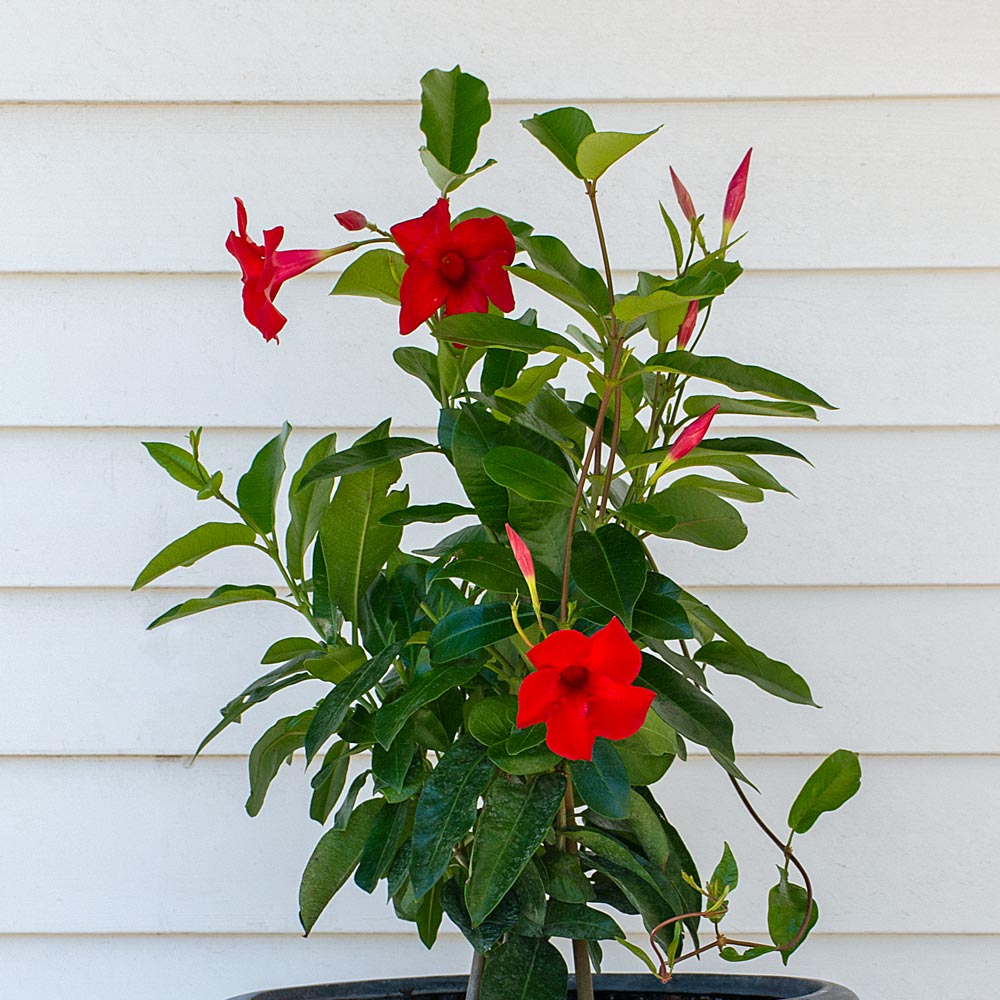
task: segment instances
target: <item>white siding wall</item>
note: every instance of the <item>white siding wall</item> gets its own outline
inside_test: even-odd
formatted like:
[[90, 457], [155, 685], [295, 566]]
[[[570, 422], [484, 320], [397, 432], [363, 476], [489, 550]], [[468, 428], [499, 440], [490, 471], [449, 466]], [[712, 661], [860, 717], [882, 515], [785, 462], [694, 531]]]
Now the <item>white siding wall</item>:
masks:
[[[397, 341], [387, 307], [325, 298], [330, 274], [309, 274], [281, 292], [290, 322], [277, 349], [243, 323], [233, 262], [222, 248], [236, 192], [247, 198], [253, 228], [285, 223], [290, 247], [336, 241], [331, 212], [357, 207], [385, 224], [420, 212], [434, 195], [417, 162], [417, 80], [427, 66], [461, 64], [489, 81], [496, 105], [482, 148], [503, 158], [468, 194], [565, 235], [581, 254], [594, 252], [584, 206], [551, 157], [519, 129], [518, 118], [566, 102], [588, 105], [602, 128], [666, 127], [604, 183], [611, 249], [620, 268], [665, 266], [669, 250], [655, 216], [655, 198], [669, 198], [668, 159], [712, 216], [743, 149], [755, 146], [741, 258], [750, 273], [727, 299], [711, 335], [722, 350], [799, 375], [842, 407], [818, 425], [785, 432], [817, 465], [784, 471], [799, 500], [778, 497], [749, 515], [752, 540], [735, 554], [677, 551], [672, 572], [713, 601], [773, 654], [802, 668], [826, 709], [819, 713], [772, 701], [724, 677], [717, 689], [736, 717], [738, 745], [775, 818], [822, 754], [843, 744], [865, 753], [863, 794], [802, 841], [817, 883], [823, 920], [790, 971], [844, 981], [868, 1000], [993, 996], [1000, 971], [1000, 671], [1000, 515], [998, 511], [1000, 316], [1000, 15], [993, 0], [686, 3], [640, 2], [295, 2], [5, 0], [0, 48], [0, 649], [0, 997], [52, 1000], [214, 1000], [269, 984], [462, 970], [467, 949], [453, 933], [429, 956], [376, 899], [345, 890], [307, 942], [296, 934], [296, 880], [320, 829], [305, 818], [306, 785], [298, 770], [282, 773], [258, 819], [244, 815], [245, 753], [263, 723], [302, 698], [296, 691], [224, 737], [192, 769], [185, 756], [287, 623], [281, 614], [242, 607], [147, 634], [143, 624], [193, 587], [261, 577], [253, 563], [209, 561], [137, 596], [127, 588], [148, 555], [206, 514], [144, 456], [140, 440], [173, 438], [204, 422], [206, 452], [238, 473], [266, 432], [286, 417], [301, 427], [295, 452], [323, 426], [353, 432], [391, 413], [399, 426], [424, 427], [433, 416], [420, 392], [386, 361]], [[705, 757], [671, 773], [673, 810], [709, 865], [725, 831], [733, 840], [748, 885], [735, 899], [740, 930], [761, 933], [760, 900], [773, 859]], [[436, 467], [414, 461], [414, 493], [428, 497]], [[610, 954], [609, 968], [636, 968], [630, 957]]]

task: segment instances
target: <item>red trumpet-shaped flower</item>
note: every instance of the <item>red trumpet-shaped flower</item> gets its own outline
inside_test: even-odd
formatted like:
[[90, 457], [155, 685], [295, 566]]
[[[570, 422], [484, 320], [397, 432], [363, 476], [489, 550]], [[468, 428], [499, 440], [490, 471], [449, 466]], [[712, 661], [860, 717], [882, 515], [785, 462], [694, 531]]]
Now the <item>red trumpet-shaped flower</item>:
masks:
[[505, 269], [513, 262], [516, 250], [512, 234], [505, 223], [497, 216], [463, 221], [452, 228], [448, 201], [442, 198], [422, 216], [396, 224], [390, 230], [403, 254], [407, 266], [400, 288], [400, 334], [409, 334], [444, 305], [446, 315], [471, 312], [487, 313], [490, 301], [503, 312], [510, 312], [515, 306], [509, 275]]
[[641, 728], [655, 695], [651, 690], [632, 685], [641, 668], [642, 655], [619, 620], [614, 618], [590, 638], [575, 630], [564, 630], [553, 633], [528, 651], [527, 655], [535, 670], [522, 681], [518, 694], [517, 726], [522, 728], [541, 723], [546, 723], [546, 743], [553, 753], [572, 760], [591, 760], [596, 737], [618, 740], [631, 736]]
[[698, 300], [692, 300], [689, 304], [687, 311], [678, 331], [677, 340], [677, 345], [679, 349], [685, 349], [690, 341], [696, 323], [698, 312]]
[[263, 232], [264, 246], [258, 245], [247, 236], [247, 211], [241, 199], [236, 197], [238, 232], [230, 232], [225, 248], [239, 261], [242, 273], [244, 313], [248, 321], [261, 332], [266, 341], [277, 341], [279, 333], [287, 321], [274, 305], [273, 300], [285, 281], [302, 273], [338, 251], [334, 250], [293, 250], [281, 251], [277, 249], [284, 235], [284, 228], [279, 226]]
[[727, 241], [730, 232], [741, 210], [745, 197], [750, 160], [752, 152], [752, 147], [747, 152], [730, 181], [725, 200], [723, 214], [723, 244]]
[[677, 200], [682, 212], [687, 220], [692, 223], [695, 219], [697, 214], [690, 194], [675, 172], [672, 167], [668, 167]]

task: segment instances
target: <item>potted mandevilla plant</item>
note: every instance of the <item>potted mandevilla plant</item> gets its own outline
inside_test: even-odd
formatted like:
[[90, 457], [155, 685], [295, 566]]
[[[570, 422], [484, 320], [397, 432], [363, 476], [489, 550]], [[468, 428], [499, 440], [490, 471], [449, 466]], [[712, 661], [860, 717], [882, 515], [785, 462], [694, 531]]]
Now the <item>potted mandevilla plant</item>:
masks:
[[[738, 675], [781, 699], [812, 706], [810, 687], [792, 667], [767, 656], [674, 578], [670, 567], [679, 544], [735, 549], [748, 533], [737, 507], [784, 488], [758, 460], [804, 458], [770, 437], [710, 435], [717, 414], [814, 418], [827, 401], [789, 376], [703, 351], [711, 312], [743, 269], [731, 256], [751, 158], [747, 153], [728, 186], [716, 239], [671, 169], [682, 221], [659, 207], [675, 263], [673, 274], [638, 273], [634, 289], [616, 291], [597, 189], [617, 161], [654, 135], [598, 131], [584, 110], [560, 107], [521, 123], [554, 157], [553, 181], [577, 186], [601, 253], [596, 267], [581, 262], [560, 239], [487, 208], [454, 209], [452, 195], [494, 160], [473, 166], [481, 128], [492, 116], [486, 85], [458, 68], [427, 72], [422, 81], [422, 161], [440, 194], [422, 215], [383, 228], [352, 209], [336, 218], [356, 239], [326, 250], [282, 250], [280, 226], [253, 241], [242, 201], [227, 246], [242, 268], [245, 318], [271, 341], [287, 323], [273, 302], [283, 282], [334, 255], [357, 253], [337, 280], [333, 294], [375, 297], [395, 307], [400, 335], [422, 331], [419, 342], [394, 349], [395, 363], [424, 384], [440, 409], [436, 441], [393, 435], [387, 420], [343, 448], [332, 433], [313, 443], [287, 486], [288, 517], [277, 530], [289, 426], [262, 447], [232, 493], [202, 459], [200, 430], [191, 433], [187, 447], [149, 442], [149, 453], [177, 482], [226, 507], [226, 519], [205, 523], [160, 551], [140, 573], [135, 588], [228, 546], [250, 546], [275, 565], [282, 586], [227, 585], [166, 611], [150, 627], [247, 600], [280, 603], [300, 615], [310, 635], [278, 638], [262, 656], [267, 671], [230, 702], [202, 745], [274, 693], [314, 678], [330, 685], [325, 696], [267, 729], [251, 751], [249, 813], [256, 814], [280, 765], [302, 752], [311, 771], [310, 816], [326, 828], [305, 866], [299, 891], [301, 923], [307, 933], [349, 878], [368, 894], [384, 881], [396, 913], [431, 948], [445, 914], [469, 940], [473, 956], [469, 977], [334, 985], [256, 994], [274, 998], [410, 997], [527, 1000], [657, 995], [852, 998], [847, 989], [803, 978], [673, 974], [688, 959], [711, 951], [734, 963], [776, 952], [787, 962], [819, 918], [816, 899], [795, 838], [858, 791], [858, 755], [838, 749], [821, 764], [791, 804], [786, 830], [772, 831], [751, 804], [753, 787], [736, 759], [731, 718], [710, 692], [713, 671]], [[733, 940], [724, 929], [739, 870], [727, 843], [688, 850], [658, 794], [694, 745], [708, 751], [777, 853], [778, 880], [768, 897], [768, 940]], [[401, 480], [404, 459], [426, 452], [462, 487], [464, 504], [411, 494]], [[533, 308], [516, 313], [516, 288], [529, 285], [577, 313], [578, 324], [553, 333]], [[644, 961], [652, 976], [598, 976], [604, 948], [617, 942]], [[437, 543], [412, 553], [401, 548], [405, 525], [452, 522]], [[640, 916], [649, 942], [629, 942], [613, 912]], [[557, 380], [576, 365], [586, 391], [570, 393]], [[573, 981], [556, 939], [571, 941]]]

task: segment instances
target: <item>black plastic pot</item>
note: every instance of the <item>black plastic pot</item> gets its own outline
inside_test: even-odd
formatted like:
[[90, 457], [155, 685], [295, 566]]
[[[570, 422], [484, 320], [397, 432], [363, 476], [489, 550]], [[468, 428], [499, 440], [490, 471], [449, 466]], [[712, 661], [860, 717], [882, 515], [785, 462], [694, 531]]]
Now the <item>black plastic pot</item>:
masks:
[[[663, 997], [672, 997], [678, 1000], [811, 1000], [858, 1000], [857, 995], [844, 987], [824, 981], [795, 977], [686, 973], [677, 973], [669, 984], [661, 985], [650, 975], [611, 974], [594, 976], [596, 1000], [656, 1000]], [[246, 994], [231, 1000], [465, 1000], [466, 976], [436, 977], [369, 981], [275, 989]], [[572, 976], [567, 1000], [577, 1000]]]

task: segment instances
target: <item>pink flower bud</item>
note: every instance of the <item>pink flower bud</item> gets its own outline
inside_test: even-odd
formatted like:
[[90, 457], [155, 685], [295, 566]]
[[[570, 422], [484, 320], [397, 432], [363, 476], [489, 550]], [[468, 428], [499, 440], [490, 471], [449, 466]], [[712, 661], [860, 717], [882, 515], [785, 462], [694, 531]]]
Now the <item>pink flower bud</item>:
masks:
[[526, 580], [531, 584], [535, 578], [535, 570], [531, 554], [526, 544], [508, 523], [505, 528], [511, 545], [516, 562]]
[[747, 179], [752, 149], [752, 147], [746, 154], [730, 181], [725, 200], [723, 215], [723, 240], [725, 241], [742, 208], [746, 192]]
[[685, 349], [690, 341], [696, 323], [698, 312], [698, 300], [692, 300], [689, 304], [687, 311], [678, 331], [677, 340], [678, 349]]
[[369, 223], [366, 217], [360, 212], [353, 210], [350, 210], [335, 214], [335, 219], [345, 230], [352, 231], [358, 231], [367, 227]]
[[672, 168], [671, 166], [669, 170], [677, 200], [682, 212], [689, 222], [693, 222], [697, 214], [691, 196]]
[[696, 419], [685, 428], [670, 447], [668, 455], [671, 461], [678, 461], [694, 449], [703, 439], [713, 418], [719, 409], [718, 403]]

